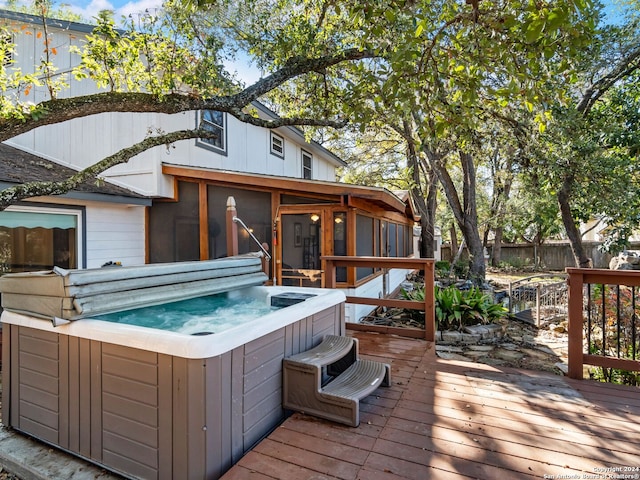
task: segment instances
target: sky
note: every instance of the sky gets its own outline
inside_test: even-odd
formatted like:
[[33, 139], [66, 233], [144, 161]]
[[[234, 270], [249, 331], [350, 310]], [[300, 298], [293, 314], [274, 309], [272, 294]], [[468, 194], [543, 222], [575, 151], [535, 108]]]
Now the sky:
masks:
[[136, 0], [132, 1], [120, 0], [92, 0], [88, 1], [74, 0], [66, 0], [58, 3], [65, 3], [69, 5], [73, 11], [80, 13], [84, 17], [89, 19], [95, 17], [98, 12], [105, 9], [114, 10], [116, 14], [115, 19], [120, 18], [121, 15], [126, 16], [130, 14], [141, 13], [148, 9], [153, 9], [161, 6], [163, 0]]
[[[114, 10], [116, 14], [114, 18], [119, 19], [121, 15], [126, 16], [130, 14], [142, 13], [146, 10], [160, 7], [163, 0], [59, 0], [55, 3], [69, 5], [72, 10], [80, 14], [86, 19], [90, 19], [96, 16], [99, 11], [105, 9]], [[606, 12], [608, 17], [615, 18], [617, 10], [616, 4], [621, 0], [602, 0], [606, 7]], [[4, 4], [4, 0], [0, 0], [0, 5]], [[30, 0], [24, 0], [27, 4]]]
[[[157, 8], [162, 5], [162, 0], [58, 0], [54, 3], [68, 5], [71, 10], [79, 14], [85, 19], [89, 20], [95, 17], [99, 11], [107, 9], [115, 11], [115, 19], [118, 20], [123, 16], [128, 17], [131, 13], [133, 15]], [[245, 83], [250, 84], [258, 80], [261, 76], [259, 71], [254, 67], [245, 59], [240, 59], [233, 63], [228, 64], [227, 67], [231, 72], [236, 72]], [[617, 3], [622, 0], [602, 0], [605, 5], [605, 11], [610, 22], [615, 22], [620, 17]], [[0, 0], [0, 8], [5, 3], [4, 0]], [[30, 0], [24, 0], [25, 3], [30, 3]]]

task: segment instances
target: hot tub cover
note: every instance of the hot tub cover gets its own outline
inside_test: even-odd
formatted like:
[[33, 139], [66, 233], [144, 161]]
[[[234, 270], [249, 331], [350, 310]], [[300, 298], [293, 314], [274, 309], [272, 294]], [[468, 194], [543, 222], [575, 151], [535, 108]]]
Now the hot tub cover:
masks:
[[2, 307], [7, 310], [47, 318], [58, 318], [74, 320], [115, 312], [230, 291], [245, 287], [264, 284], [268, 276], [263, 272], [261, 258], [257, 253], [206, 261], [153, 264], [131, 267], [117, 267], [77, 270], [67, 270], [56, 267], [52, 270], [46, 271], [6, 274], [0, 278], [0, 291], [2, 295]]

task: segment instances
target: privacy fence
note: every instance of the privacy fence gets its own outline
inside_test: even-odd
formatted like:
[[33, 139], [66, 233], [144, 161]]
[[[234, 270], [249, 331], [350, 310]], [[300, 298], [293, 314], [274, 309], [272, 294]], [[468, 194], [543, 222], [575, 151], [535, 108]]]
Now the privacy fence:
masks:
[[[543, 269], [564, 271], [565, 267], [574, 267], [575, 264], [569, 243], [559, 243], [555, 242], [536, 246], [531, 244], [502, 244], [501, 261], [507, 264], [517, 266], [540, 265]], [[611, 255], [601, 251], [602, 242], [583, 242], [584, 247], [592, 259], [594, 268], [608, 268]], [[442, 260], [452, 261], [456, 253], [451, 251], [451, 246], [446, 244], [442, 246]], [[632, 242], [629, 250], [640, 250], [640, 242]], [[467, 259], [467, 252], [463, 251], [462, 257]], [[492, 246], [488, 247], [490, 254]]]

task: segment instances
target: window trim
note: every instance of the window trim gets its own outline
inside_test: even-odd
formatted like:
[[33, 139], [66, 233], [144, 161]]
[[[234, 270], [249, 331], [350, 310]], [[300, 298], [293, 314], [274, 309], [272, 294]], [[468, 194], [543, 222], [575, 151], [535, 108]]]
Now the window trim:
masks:
[[[301, 154], [302, 176], [303, 179], [313, 179], [313, 155], [309, 152], [301, 148]], [[308, 169], [305, 165], [305, 156], [309, 157], [309, 164]], [[305, 172], [309, 171], [309, 177], [305, 176]]]
[[[196, 146], [227, 156], [227, 142], [228, 118], [226, 112], [221, 112], [223, 116], [223, 125], [221, 126], [208, 121], [204, 119], [204, 122], [208, 123], [222, 130], [222, 134], [223, 148], [218, 147], [210, 143], [205, 140], [200, 138], [196, 139]], [[196, 112], [196, 126], [198, 129], [203, 121], [203, 114], [206, 110], [201, 110]]]
[[86, 268], [87, 255], [86, 234], [86, 208], [82, 206], [68, 205], [70, 206], [60, 205], [43, 204], [27, 205], [18, 204], [7, 207], [6, 211], [29, 213], [38, 213], [60, 215], [72, 215], [76, 217], [76, 230], [77, 252], [78, 256], [77, 261], [78, 268], [82, 269]]
[[[270, 133], [270, 154], [283, 159], [285, 158], [285, 142], [284, 137], [272, 131]], [[281, 141], [281, 146], [282, 152], [278, 152], [274, 147], [274, 139]]]

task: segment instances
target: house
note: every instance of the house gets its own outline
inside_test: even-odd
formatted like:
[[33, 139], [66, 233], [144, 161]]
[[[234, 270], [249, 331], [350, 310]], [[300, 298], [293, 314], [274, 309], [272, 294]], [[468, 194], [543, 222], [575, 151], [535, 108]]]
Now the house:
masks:
[[[44, 240], [52, 254], [38, 264], [18, 266], [13, 250], [7, 251], [6, 270], [52, 267], [64, 248], [69, 266], [93, 268], [114, 261], [124, 265], [211, 259], [227, 256], [225, 215], [228, 197], [234, 197], [239, 217], [273, 255], [269, 273], [272, 283], [320, 287], [324, 282], [321, 255], [411, 256], [414, 252], [413, 227], [417, 217], [407, 196], [403, 199], [385, 189], [349, 185], [336, 182], [336, 170], [344, 162], [318, 143], [307, 141], [300, 130], [288, 126], [271, 130], [246, 124], [223, 112], [201, 111], [171, 115], [161, 114], [106, 113], [40, 128], [9, 140], [0, 151], [0, 162], [6, 162], [6, 155], [28, 155], [32, 162], [57, 166], [46, 171], [80, 170], [121, 149], [144, 139], [150, 130], [170, 131], [202, 126], [218, 133], [214, 140], [180, 141], [169, 148], [157, 147], [103, 173], [106, 184], [83, 196], [77, 191], [61, 197], [38, 198], [9, 208], [6, 213], [29, 211], [40, 214], [43, 223], [35, 228], [55, 230]], [[1, 10], [0, 17], [16, 45], [14, 65], [26, 71], [41, 61], [42, 18]], [[373, 269], [351, 268], [338, 271], [339, 286], [353, 294], [378, 297], [392, 291], [405, 277], [405, 271], [382, 272]], [[84, 37], [93, 29], [90, 25], [50, 20], [47, 25], [48, 43], [57, 47], [53, 60], [63, 76], [80, 61], [69, 47], [82, 45]], [[97, 90], [89, 81], [69, 79], [69, 96], [84, 95]], [[247, 232], [241, 229], [240, 253], [258, 250]], [[370, 307], [351, 307], [347, 320], [356, 321]], [[27, 95], [33, 102], [47, 97], [43, 87], [33, 88]], [[275, 114], [259, 103], [253, 105], [263, 118], [275, 118]], [[68, 229], [50, 219], [61, 219], [60, 215], [75, 216]], [[26, 175], [0, 179], [7, 184], [28, 180]], [[71, 239], [58, 240], [56, 229], [65, 230]], [[42, 247], [28, 243], [23, 248], [31, 251]]]

